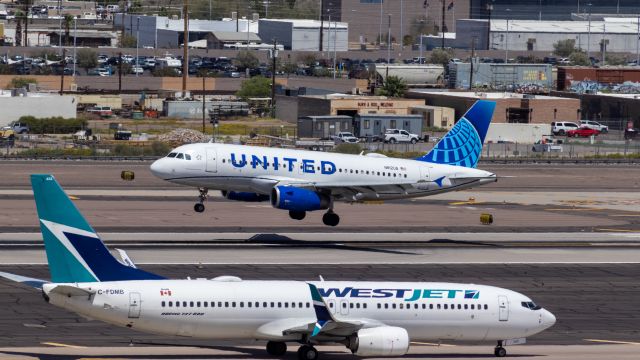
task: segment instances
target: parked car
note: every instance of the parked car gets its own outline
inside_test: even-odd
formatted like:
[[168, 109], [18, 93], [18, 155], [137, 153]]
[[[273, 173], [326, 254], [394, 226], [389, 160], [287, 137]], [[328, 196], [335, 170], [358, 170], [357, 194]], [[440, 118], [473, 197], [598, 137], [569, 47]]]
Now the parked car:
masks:
[[331, 139], [337, 142], [356, 143], [360, 140], [356, 137], [350, 132], [340, 132], [335, 135], [331, 135]]
[[608, 133], [609, 129], [607, 125], [604, 125], [598, 122], [590, 120], [581, 120], [580, 123], [580, 127], [586, 127], [597, 130], [601, 133]]
[[579, 128], [578, 124], [574, 122], [551, 122], [552, 130], [553, 135], [566, 135], [566, 133], [570, 130], [575, 130]]
[[8, 126], [14, 133], [19, 134], [25, 134], [29, 132], [30, 130], [28, 124], [20, 122], [13, 122]]
[[136, 74], [140, 75], [144, 74], [144, 70], [142, 66], [132, 66], [131, 69], [131, 74]]
[[101, 117], [109, 117], [113, 115], [113, 111], [111, 107], [109, 106], [95, 106], [86, 110], [87, 112], [96, 114]]
[[586, 127], [580, 127], [580, 128], [573, 130], [568, 130], [566, 134], [567, 134], [568, 137], [585, 137], [596, 136], [600, 133], [598, 130]]
[[415, 134], [412, 134], [405, 130], [393, 129], [388, 129], [385, 133], [384, 142], [392, 143], [401, 142], [410, 142], [413, 144], [417, 143], [420, 139], [419, 135]]

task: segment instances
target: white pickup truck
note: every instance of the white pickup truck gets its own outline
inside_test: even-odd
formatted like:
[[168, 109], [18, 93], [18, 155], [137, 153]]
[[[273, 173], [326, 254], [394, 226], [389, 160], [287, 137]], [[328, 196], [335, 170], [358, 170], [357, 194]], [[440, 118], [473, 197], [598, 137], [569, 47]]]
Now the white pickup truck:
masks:
[[331, 135], [331, 140], [337, 142], [356, 143], [360, 140], [358, 138], [354, 136], [351, 132], [340, 132], [335, 135]]
[[407, 142], [411, 142], [413, 144], [417, 143], [420, 139], [419, 135], [416, 134], [412, 134], [405, 130], [393, 129], [388, 129], [385, 133], [384, 138], [384, 142], [387, 143]]

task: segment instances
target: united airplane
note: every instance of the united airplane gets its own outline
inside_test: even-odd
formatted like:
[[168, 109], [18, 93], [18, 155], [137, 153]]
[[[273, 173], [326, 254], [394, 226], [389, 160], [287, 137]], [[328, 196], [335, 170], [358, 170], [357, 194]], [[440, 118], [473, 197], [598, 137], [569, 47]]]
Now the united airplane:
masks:
[[203, 212], [209, 190], [220, 190], [227, 199], [246, 202], [270, 201], [274, 208], [288, 210], [291, 219], [302, 220], [309, 211], [327, 210], [323, 217], [323, 224], [331, 226], [337, 226], [341, 218], [334, 212], [334, 201], [358, 202], [413, 198], [460, 190], [497, 181], [494, 173], [476, 169], [484, 141], [495, 107], [495, 102], [482, 100], [476, 102], [446, 135], [435, 146], [430, 152], [416, 159], [389, 158], [381, 154], [354, 155], [212, 143], [201, 143], [184, 145], [174, 149], [165, 157], [154, 162], [150, 168], [153, 175], [170, 182], [199, 188], [199, 200], [194, 207], [195, 212]]
[[554, 325], [556, 317], [523, 294], [497, 287], [472, 284], [437, 282], [317, 281], [261, 281], [245, 280], [232, 276], [222, 276], [210, 279], [171, 280], [137, 268], [128, 256], [119, 261], [110, 252], [51, 175], [32, 175], [31, 180], [51, 277], [49, 281], [5, 273], [0, 276], [40, 290], [47, 302], [89, 318], [147, 333], [212, 340], [256, 340], [266, 342], [266, 351], [273, 356], [285, 356], [288, 344], [298, 344], [297, 355], [300, 360], [313, 360], [319, 357], [315, 345], [342, 344], [355, 355], [377, 357], [406, 355], [412, 342], [465, 341], [496, 341], [495, 356], [506, 356], [505, 346], [524, 343], [525, 339]]

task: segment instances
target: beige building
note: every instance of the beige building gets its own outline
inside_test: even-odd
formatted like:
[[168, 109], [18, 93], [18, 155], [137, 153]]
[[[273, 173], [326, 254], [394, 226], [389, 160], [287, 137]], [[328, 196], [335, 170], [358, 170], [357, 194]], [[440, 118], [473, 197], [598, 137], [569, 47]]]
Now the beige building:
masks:
[[[429, 29], [441, 29], [443, 0], [325, 0], [326, 13], [331, 14], [333, 20], [337, 15], [341, 21], [349, 23], [349, 42], [358, 44], [362, 38], [362, 42], [370, 44], [374, 43], [382, 33], [382, 42], [386, 43], [389, 25], [389, 15], [391, 15], [391, 36], [395, 39], [395, 43], [400, 43], [404, 35], [412, 35], [414, 39], [419, 39], [416, 35]], [[455, 32], [455, 19], [470, 18], [470, 0], [445, 0], [445, 25], [448, 32]]]
[[364, 96], [338, 94], [334, 95], [312, 95], [291, 97], [285, 96], [276, 96], [276, 114], [277, 118], [290, 122], [297, 122], [298, 118], [309, 116], [340, 115], [354, 116], [358, 114], [362, 115], [369, 114], [410, 115], [413, 107], [424, 105], [424, 100], [389, 98], [382, 96]]
[[449, 130], [454, 126], [456, 120], [455, 115], [455, 109], [447, 107], [423, 105], [411, 108], [411, 113], [423, 116], [423, 128], [441, 128]]

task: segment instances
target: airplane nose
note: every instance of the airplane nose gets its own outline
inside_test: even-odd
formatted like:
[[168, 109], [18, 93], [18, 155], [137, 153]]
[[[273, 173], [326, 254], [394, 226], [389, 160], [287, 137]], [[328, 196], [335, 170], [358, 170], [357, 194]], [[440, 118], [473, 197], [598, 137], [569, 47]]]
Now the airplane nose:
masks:
[[545, 327], [546, 328], [552, 327], [556, 322], [556, 317], [550, 312], [546, 310], [543, 310], [543, 324]]
[[151, 164], [150, 169], [150, 170], [154, 176], [161, 178], [166, 174], [165, 165], [164, 166], [165, 159], [158, 159]]

